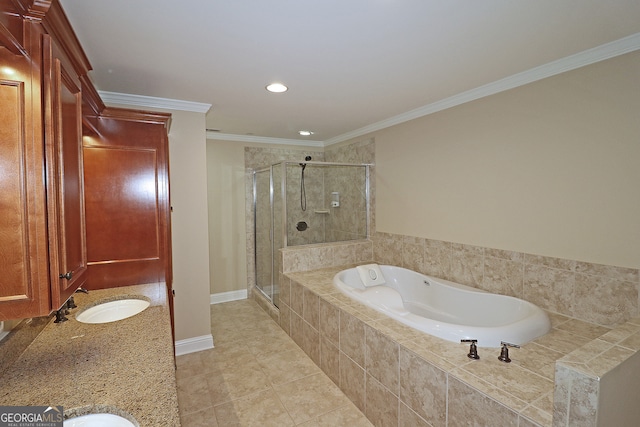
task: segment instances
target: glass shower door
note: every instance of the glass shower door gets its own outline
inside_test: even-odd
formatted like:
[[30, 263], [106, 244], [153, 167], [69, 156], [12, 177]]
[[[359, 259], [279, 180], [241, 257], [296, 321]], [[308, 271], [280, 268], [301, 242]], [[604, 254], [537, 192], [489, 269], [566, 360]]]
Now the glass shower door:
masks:
[[256, 287], [271, 299], [272, 285], [272, 231], [271, 192], [271, 176], [270, 169], [268, 168], [254, 172], [254, 189], [255, 241], [255, 257]]

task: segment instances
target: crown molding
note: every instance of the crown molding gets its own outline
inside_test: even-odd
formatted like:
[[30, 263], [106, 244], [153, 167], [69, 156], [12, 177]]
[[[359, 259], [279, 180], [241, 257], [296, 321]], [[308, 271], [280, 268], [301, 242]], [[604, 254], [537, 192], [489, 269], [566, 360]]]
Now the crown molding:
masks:
[[636, 33], [630, 36], [590, 49], [581, 52], [531, 69], [432, 103], [407, 112], [346, 133], [324, 141], [325, 147], [399, 124], [472, 101], [521, 86], [549, 77], [628, 53], [635, 51], [640, 49], [640, 33]]
[[249, 143], [256, 143], [280, 145], [290, 145], [310, 147], [324, 147], [324, 141], [310, 140], [283, 139], [281, 138], [265, 137], [249, 135], [242, 135], [221, 133], [219, 132], [207, 131], [206, 134], [207, 139], [244, 142]]
[[99, 95], [106, 104], [116, 104], [139, 107], [156, 108], [194, 112], [202, 113], [206, 113], [211, 109], [211, 104], [171, 99], [137, 95], [103, 91], [98, 91]]

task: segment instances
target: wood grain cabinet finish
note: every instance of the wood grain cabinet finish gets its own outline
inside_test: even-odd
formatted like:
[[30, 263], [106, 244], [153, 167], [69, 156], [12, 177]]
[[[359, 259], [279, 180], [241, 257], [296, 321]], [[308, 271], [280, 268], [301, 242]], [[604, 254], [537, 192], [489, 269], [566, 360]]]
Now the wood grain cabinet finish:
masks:
[[44, 176], [44, 150], [41, 121], [39, 69], [33, 67], [33, 59], [28, 55], [15, 52], [0, 46], [0, 320], [38, 316], [50, 313], [50, 303], [48, 241], [46, 215], [46, 192]]
[[21, 319], [48, 315], [62, 306], [79, 286], [93, 289], [165, 281], [173, 320], [169, 182], [168, 131], [171, 115], [105, 107], [87, 75], [91, 67], [58, 1], [53, 0], [0, 0], [0, 320]]
[[85, 227], [84, 184], [82, 148], [82, 100], [81, 83], [68, 58], [48, 35], [43, 35], [43, 75], [45, 131], [45, 141], [47, 164], [49, 247], [51, 260], [50, 269], [52, 289], [52, 308], [57, 309], [87, 280], [87, 259]]
[[77, 288], [85, 283], [87, 273], [82, 149], [82, 101], [81, 82], [70, 61], [61, 48], [35, 23], [26, 22], [23, 28], [23, 45], [18, 49], [0, 45], [0, 306], [0, 320], [27, 318], [47, 315], [61, 307]]

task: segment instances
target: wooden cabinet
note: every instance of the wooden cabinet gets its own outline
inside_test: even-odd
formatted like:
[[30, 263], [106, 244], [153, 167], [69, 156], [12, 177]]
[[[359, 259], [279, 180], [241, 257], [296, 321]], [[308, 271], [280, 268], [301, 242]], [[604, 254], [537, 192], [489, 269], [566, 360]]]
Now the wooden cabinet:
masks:
[[87, 75], [91, 67], [58, 1], [42, 0], [0, 0], [0, 320], [29, 318], [47, 315], [60, 308], [80, 285], [92, 289], [165, 281], [172, 310], [168, 136], [170, 114], [106, 108]]
[[[68, 58], [48, 34], [44, 34], [35, 24], [27, 23], [22, 27], [24, 44], [20, 49], [0, 45], [0, 272], [0, 320], [41, 316], [59, 308], [86, 280], [87, 263], [86, 258], [83, 168], [82, 155], [82, 102], [81, 83]], [[10, 34], [3, 26], [0, 33]]]
[[50, 264], [52, 292], [51, 297], [53, 309], [58, 308], [81, 286], [86, 282], [87, 267], [82, 146], [82, 102], [81, 83], [68, 58], [48, 35], [43, 35], [43, 85], [47, 188]]
[[42, 139], [41, 111], [39, 101], [39, 69], [34, 70], [32, 58], [22, 53], [17, 54], [4, 47], [0, 47], [0, 269], [0, 320], [30, 317], [49, 313], [51, 307], [48, 265], [48, 242], [46, 216], [46, 191], [44, 177], [44, 145]]

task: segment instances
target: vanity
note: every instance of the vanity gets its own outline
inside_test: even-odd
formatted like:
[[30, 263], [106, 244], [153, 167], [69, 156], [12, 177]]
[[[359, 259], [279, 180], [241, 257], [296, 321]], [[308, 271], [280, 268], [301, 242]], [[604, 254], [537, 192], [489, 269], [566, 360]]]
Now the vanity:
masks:
[[[180, 426], [176, 386], [173, 343], [171, 332], [170, 313], [165, 284], [154, 284], [129, 286], [75, 293], [74, 298], [77, 308], [69, 310], [66, 321], [54, 324], [54, 317], [31, 319], [32, 322], [47, 322], [44, 327], [23, 352], [19, 347], [29, 333], [19, 327], [0, 343], [0, 355], [22, 353], [0, 372], [0, 400], [4, 405], [63, 406], [65, 419], [91, 413], [111, 413], [129, 419], [137, 426]], [[149, 307], [131, 317], [108, 323], [81, 323], [76, 318], [82, 311], [97, 304], [123, 299], [140, 299], [150, 302]]]

